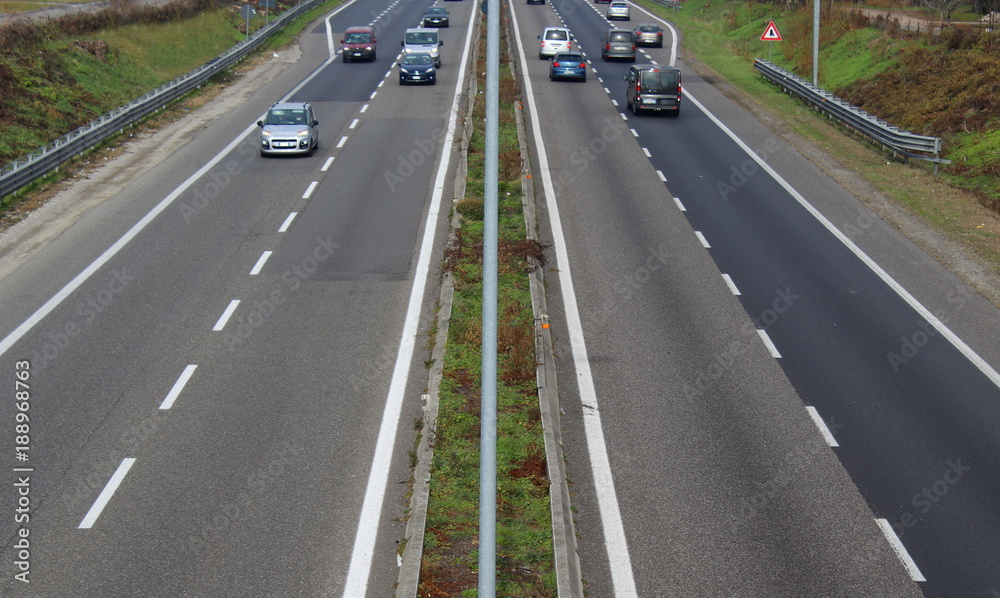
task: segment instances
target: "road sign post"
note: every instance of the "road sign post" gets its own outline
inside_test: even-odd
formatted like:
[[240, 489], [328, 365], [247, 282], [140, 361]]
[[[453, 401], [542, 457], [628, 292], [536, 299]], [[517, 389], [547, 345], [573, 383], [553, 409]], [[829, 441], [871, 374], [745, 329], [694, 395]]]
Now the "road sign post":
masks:
[[[760, 37], [761, 41], [766, 41], [771, 42], [778, 41], [782, 41], [782, 38], [773, 20], [770, 20], [764, 32]], [[769, 62], [772, 61], [772, 52], [773, 44], [769, 44]]]

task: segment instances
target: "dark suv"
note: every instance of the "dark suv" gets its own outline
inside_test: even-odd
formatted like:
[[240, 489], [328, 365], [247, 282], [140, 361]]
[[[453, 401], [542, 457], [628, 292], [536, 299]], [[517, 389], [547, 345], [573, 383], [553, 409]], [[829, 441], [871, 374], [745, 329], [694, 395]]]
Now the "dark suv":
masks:
[[682, 96], [681, 73], [677, 68], [646, 65], [630, 66], [629, 73], [624, 77], [627, 83], [626, 96], [626, 104], [636, 116], [642, 111], [650, 110], [655, 111], [667, 111], [674, 116], [679, 116]]
[[636, 58], [636, 44], [633, 31], [626, 29], [610, 29], [602, 39], [602, 49], [601, 54], [603, 60], [607, 61], [613, 58], [621, 58], [629, 61], [634, 62]]

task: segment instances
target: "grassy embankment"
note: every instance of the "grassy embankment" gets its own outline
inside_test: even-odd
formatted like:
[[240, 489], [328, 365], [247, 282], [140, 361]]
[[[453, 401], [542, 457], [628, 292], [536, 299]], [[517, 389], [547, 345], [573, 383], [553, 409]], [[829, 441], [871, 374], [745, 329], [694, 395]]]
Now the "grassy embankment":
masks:
[[[0, 56], [0, 166], [37, 149], [71, 131], [214, 58], [245, 37], [245, 24], [231, 4], [207, 0], [182, 0], [160, 8], [127, 8], [59, 18], [51, 21], [18, 23], [0, 28], [0, 44], [5, 49]], [[339, 4], [342, 0], [332, 0], [298, 19], [266, 42], [264, 51], [280, 47], [299, 34], [304, 26], [324, 11]], [[19, 216], [6, 212], [24, 198], [24, 193], [0, 199], [0, 227], [11, 224]], [[263, 14], [251, 18], [251, 31], [264, 26]], [[221, 83], [235, 76], [230, 71], [217, 76], [212, 83]], [[287, 2], [279, 2], [272, 15], [291, 5]], [[200, 89], [186, 98], [206, 92]], [[60, 174], [41, 183], [49, 184]], [[113, 138], [104, 147], [117, 143]]]
[[[510, 598], [556, 596], [545, 454], [535, 377], [534, 324], [529, 288], [529, 257], [542, 257], [538, 243], [526, 239], [522, 209], [521, 166], [515, 111], [520, 109], [520, 87], [507, 62], [506, 45], [502, 44], [500, 95], [499, 170], [499, 274], [498, 341], [497, 594]], [[444, 366], [421, 578], [421, 597], [470, 596], [477, 595], [481, 348], [484, 125], [485, 107], [482, 93], [477, 95], [471, 119], [476, 126], [470, 142], [468, 185], [465, 198], [455, 204], [463, 220], [446, 254], [446, 267], [454, 277], [455, 293]], [[481, 40], [477, 72], [480, 90], [485, 88], [485, 39]]]
[[781, 4], [730, 1], [686, 0], [678, 13], [644, 1], [645, 6], [682, 28], [685, 51], [751, 97], [756, 103], [780, 115], [792, 131], [824, 147], [849, 169], [856, 171], [928, 223], [963, 243], [1000, 273], [1000, 129], [1000, 78], [1000, 36], [966, 29], [947, 29], [942, 36], [910, 33], [879, 24], [852, 11], [853, 5], [830, 10], [825, 3], [821, 19], [820, 86], [893, 124], [916, 133], [943, 137], [944, 157], [954, 161], [935, 177], [930, 164], [913, 160], [909, 165], [886, 164], [886, 153], [838, 129], [802, 103], [781, 93], [752, 69], [753, 58], [768, 58], [768, 44], [759, 40], [769, 19], [774, 19], [783, 37], [782, 42], [773, 42], [773, 61], [807, 79], [812, 78], [812, 4], [787, 12]]

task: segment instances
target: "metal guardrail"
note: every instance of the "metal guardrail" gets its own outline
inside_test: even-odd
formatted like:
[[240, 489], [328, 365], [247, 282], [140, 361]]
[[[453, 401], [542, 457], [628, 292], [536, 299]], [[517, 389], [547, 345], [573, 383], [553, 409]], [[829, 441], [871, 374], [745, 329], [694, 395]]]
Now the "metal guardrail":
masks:
[[681, 0], [651, 0], [656, 4], [677, 11], [681, 9]]
[[934, 162], [936, 173], [938, 163], [951, 164], [950, 160], [940, 158], [941, 146], [941, 138], [913, 134], [890, 124], [883, 120], [856, 107], [782, 68], [762, 59], [755, 59], [754, 66], [765, 77], [786, 91], [794, 93], [817, 108], [900, 155], [906, 160], [910, 158]]
[[325, 0], [308, 0], [287, 11], [266, 26], [207, 63], [148, 93], [128, 104], [115, 109], [28, 155], [4, 166], [0, 171], [0, 198], [13, 193], [34, 181], [54, 171], [60, 166], [146, 116], [166, 106], [175, 100], [198, 87], [215, 75], [237, 63], [258, 47], [270, 36], [292, 20]]

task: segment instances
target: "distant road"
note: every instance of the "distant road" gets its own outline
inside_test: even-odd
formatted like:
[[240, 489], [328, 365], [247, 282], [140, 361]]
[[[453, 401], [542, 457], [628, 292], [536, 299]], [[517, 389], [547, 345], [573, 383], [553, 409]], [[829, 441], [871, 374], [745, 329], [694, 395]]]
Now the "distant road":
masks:
[[[46, 18], [53, 19], [70, 13], [84, 11], [97, 11], [111, 4], [107, 1], [98, 2], [76, 3], [70, 2], [57, 4], [53, 3], [38, 3], [47, 7], [35, 10], [17, 13], [6, 13], [0, 12], [0, 26], [10, 21], [18, 19], [41, 19]], [[151, 4], [166, 4], [170, 0], [132, 0], [136, 2]]]

